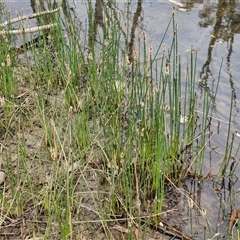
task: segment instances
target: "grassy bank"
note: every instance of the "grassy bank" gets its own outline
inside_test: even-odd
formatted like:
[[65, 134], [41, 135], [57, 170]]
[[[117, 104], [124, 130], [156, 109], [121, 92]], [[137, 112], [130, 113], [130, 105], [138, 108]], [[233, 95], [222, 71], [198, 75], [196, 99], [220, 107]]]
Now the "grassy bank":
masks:
[[[208, 138], [218, 85], [211, 94], [207, 85], [207, 78], [202, 88], [202, 98], [198, 94], [196, 76], [197, 49], [189, 51], [187, 68], [183, 69], [181, 65], [181, 56], [178, 52], [177, 26], [174, 20], [174, 10], [158, 49], [148, 46], [145, 31], [137, 32], [135, 23], [139, 16], [139, 8], [132, 16], [129, 4], [125, 4], [123, 12], [118, 12], [115, 3], [102, 4], [86, 2], [85, 6], [88, 16], [86, 26], [77, 15], [77, 9], [64, 5], [47, 6], [57, 11], [36, 17], [37, 23], [42, 26], [52, 25], [47, 29], [39, 30], [37, 34], [20, 32], [17, 42], [11, 33], [1, 34], [0, 107], [1, 167], [7, 176], [1, 187], [1, 225], [4, 229], [6, 238], [11, 237], [10, 232], [23, 239], [38, 237], [47, 239], [146, 239], [150, 230], [162, 223], [164, 213], [174, 211], [165, 205], [169, 198], [169, 193], [178, 191], [178, 186], [190, 177], [199, 180], [203, 178], [204, 153]], [[231, 155], [231, 147], [234, 140], [229, 130], [227, 145], [221, 170], [225, 175]], [[27, 19], [13, 24], [8, 22], [3, 28], [10, 30], [16, 27], [26, 29]], [[1, 4], [3, 22], [7, 21], [7, 13]], [[198, 207], [196, 203], [189, 197], [189, 208]], [[37, 12], [44, 12], [44, 5], [35, 6]], [[184, 233], [175, 231], [172, 227], [172, 234], [179, 234], [184, 239]], [[165, 43], [165, 35], [171, 35], [171, 42]], [[133, 44], [134, 34], [139, 36]], [[207, 235], [212, 232], [208, 224]], [[20, 40], [21, 46], [14, 46]], [[192, 235], [191, 229], [187, 234]]]

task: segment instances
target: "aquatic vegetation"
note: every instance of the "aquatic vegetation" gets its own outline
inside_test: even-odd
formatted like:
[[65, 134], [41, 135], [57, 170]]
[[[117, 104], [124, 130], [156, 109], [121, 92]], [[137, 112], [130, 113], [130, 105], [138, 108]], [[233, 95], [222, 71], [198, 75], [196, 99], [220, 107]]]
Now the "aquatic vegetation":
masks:
[[[218, 176], [207, 175], [203, 172], [206, 147], [213, 134], [209, 129], [212, 124], [220, 76], [214, 89], [210, 92], [206, 77], [199, 93], [196, 72], [198, 50], [193, 48], [188, 53], [188, 64], [184, 70], [181, 64], [181, 56], [178, 52], [178, 33], [173, 11], [170, 15], [170, 21], [156, 51], [148, 44], [146, 32], [137, 30], [137, 25], [141, 12], [141, 1], [138, 1], [136, 13], [131, 14], [130, 4], [124, 4], [121, 12], [115, 2], [102, 3], [96, 0], [95, 7], [89, 0], [85, 4], [88, 18], [86, 26], [80, 21], [76, 9], [66, 5], [53, 6], [49, 2], [47, 13], [44, 4], [35, 5], [34, 9], [42, 14], [33, 15], [37, 18], [37, 25], [51, 27], [39, 29], [37, 36], [32, 33], [20, 32], [21, 46], [16, 46], [16, 40], [12, 36], [13, 23], [6, 19], [8, 28], [9, 33], [0, 36], [4, 40], [0, 47], [2, 67], [0, 71], [1, 82], [0, 97], [0, 132], [2, 157], [1, 161], [2, 167], [7, 177], [1, 186], [2, 219], [0, 224], [8, 229], [9, 224], [23, 218], [28, 220], [23, 238], [38, 236], [47, 239], [82, 239], [86, 236], [93, 239], [118, 239], [124, 235], [129, 239], [145, 238], [151, 229], [156, 229], [164, 234], [189, 239], [194, 236], [196, 229], [194, 216], [197, 211], [203, 221], [204, 232], [206, 239], [216, 235], [206, 214], [191, 194], [182, 188], [191, 178], [193, 185], [214, 178], [214, 184], [218, 184]], [[230, 123], [233, 116], [230, 111], [226, 149], [220, 167], [221, 177], [227, 176], [232, 156], [233, 145], [236, 134], [232, 135]], [[181, 200], [189, 212], [189, 229], [177, 228], [167, 220], [170, 215], [175, 217], [174, 207], [180, 212], [180, 205], [176, 202]], [[228, 236], [236, 234], [237, 212], [233, 215], [225, 233]], [[232, 164], [229, 170], [233, 180], [236, 166]], [[171, 205], [170, 200], [178, 195], [177, 201]], [[13, 227], [18, 230], [23, 227], [16, 223]], [[20, 25], [26, 21], [27, 17], [21, 19]], [[171, 42], [165, 40], [170, 34]], [[232, 208], [236, 193], [232, 198]]]

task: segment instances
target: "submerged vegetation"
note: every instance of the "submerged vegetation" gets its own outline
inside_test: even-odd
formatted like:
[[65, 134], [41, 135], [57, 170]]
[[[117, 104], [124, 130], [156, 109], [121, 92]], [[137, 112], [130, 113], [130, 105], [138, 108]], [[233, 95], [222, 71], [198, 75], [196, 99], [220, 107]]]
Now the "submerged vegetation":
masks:
[[[219, 171], [207, 174], [203, 171], [206, 147], [214, 134], [209, 126], [219, 123], [213, 117], [216, 106], [216, 99], [220, 74], [215, 88], [210, 91], [207, 77], [201, 81], [201, 91], [198, 90], [196, 67], [198, 49], [190, 49], [186, 69], [181, 66], [181, 56], [178, 52], [177, 24], [174, 19], [174, 8], [168, 25], [157, 50], [148, 45], [145, 32], [136, 30], [141, 8], [141, 1], [138, 1], [136, 13], [131, 14], [131, 4], [122, 4], [123, 11], [112, 1], [105, 3], [96, 1], [95, 7], [90, 1], [86, 1], [87, 21], [86, 26], [81, 22], [76, 9], [68, 6], [64, 0], [62, 5], [46, 4], [34, 5], [35, 11], [42, 14], [31, 16], [37, 19], [37, 26], [45, 26], [36, 33], [27, 33], [29, 17], [12, 22], [5, 7], [1, 2], [0, 89], [0, 130], [1, 170], [6, 176], [2, 182], [0, 195], [2, 239], [113, 239], [145, 239], [153, 234], [153, 230], [182, 239], [197, 239], [194, 215], [194, 208], [201, 219], [202, 229], [199, 233], [200, 239], [216, 239], [223, 236], [236, 239], [237, 232], [238, 210], [234, 204], [235, 193], [227, 208], [231, 208], [232, 217], [229, 222], [226, 217], [224, 231], [213, 229], [205, 211], [182, 186], [189, 179], [198, 184], [210, 179], [217, 185], [226, 177], [230, 184], [236, 180], [234, 173], [238, 164], [238, 160], [232, 161], [234, 141], [236, 136], [231, 130], [232, 111], [229, 115], [229, 125], [226, 146]], [[186, 229], [176, 221], [172, 225], [168, 220], [176, 215], [175, 210], [180, 211], [178, 204], [180, 201], [187, 205], [189, 216]], [[19, 28], [17, 40], [10, 31], [17, 28]], [[172, 37], [170, 42], [164, 42], [167, 35]], [[234, 105], [234, 97], [230, 95], [229, 100]], [[239, 150], [234, 150], [235, 157]]]

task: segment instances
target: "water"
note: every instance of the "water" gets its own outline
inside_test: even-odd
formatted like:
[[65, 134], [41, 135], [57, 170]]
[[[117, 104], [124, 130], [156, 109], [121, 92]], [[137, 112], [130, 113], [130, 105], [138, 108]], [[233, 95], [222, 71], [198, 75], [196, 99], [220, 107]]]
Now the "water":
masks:
[[[206, 179], [201, 181], [190, 179], [180, 186], [182, 193], [182, 197], [178, 198], [176, 205], [178, 209], [182, 210], [179, 217], [187, 223], [181, 226], [186, 233], [189, 233], [189, 225], [191, 220], [186, 217], [191, 213], [194, 221], [190, 224], [194, 227], [192, 233], [197, 234], [196, 239], [203, 239], [204, 231], [210, 227], [212, 232], [212, 236], [219, 233], [219, 239], [222, 239], [227, 230], [227, 223], [230, 216], [236, 208], [240, 208], [239, 194], [240, 190], [240, 185], [238, 180], [240, 170], [238, 166], [239, 158], [236, 152], [240, 142], [240, 138], [236, 136], [230, 165], [232, 164], [237, 167], [233, 178], [218, 178], [218, 180], [213, 180], [215, 175], [221, 164], [225, 147], [227, 136], [227, 132], [231, 102], [231, 94], [234, 96], [233, 118], [231, 124], [231, 135], [236, 131], [240, 132], [239, 100], [240, 88], [240, 54], [240, 2], [231, 0], [207, 1], [198, 0], [194, 1], [179, 1], [174, 3], [169, 1], [144, 1], [142, 4], [142, 10], [138, 19], [138, 27], [135, 33], [135, 41], [141, 35], [142, 31], [146, 31], [147, 43], [156, 50], [163, 36], [166, 27], [169, 21], [174, 6], [176, 9], [175, 20], [178, 25], [178, 36], [179, 54], [181, 54], [183, 68], [187, 65], [189, 48], [198, 48], [197, 80], [196, 85], [208, 75], [208, 83], [210, 91], [216, 88], [221, 62], [222, 64], [220, 81], [216, 103], [216, 108], [210, 129], [216, 134], [209, 140], [205, 157], [205, 163], [204, 172]], [[14, 2], [10, 1], [6, 1], [8, 7], [11, 11], [12, 18], [17, 10], [25, 14], [32, 13], [32, 9], [29, 1]], [[77, 1], [76, 5], [82, 21], [87, 18], [84, 2]], [[186, 196], [191, 196], [197, 205], [192, 208]], [[137, 3], [136, 1], [130, 5], [133, 13], [136, 11]], [[165, 41], [167, 47], [170, 40], [170, 35]], [[220, 123], [219, 133], [216, 133], [216, 129]], [[199, 86], [199, 98], [201, 95], [201, 86]], [[125, 4], [119, 3], [119, 8]]]

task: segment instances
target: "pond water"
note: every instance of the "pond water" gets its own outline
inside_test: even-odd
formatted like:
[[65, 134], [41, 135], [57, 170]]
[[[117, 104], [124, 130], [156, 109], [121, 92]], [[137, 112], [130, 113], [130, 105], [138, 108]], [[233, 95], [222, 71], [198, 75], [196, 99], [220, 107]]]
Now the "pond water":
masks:
[[[140, 35], [143, 29], [147, 35], [147, 42], [149, 46], [153, 46], [153, 51], [156, 50], [162, 38], [167, 25], [171, 16], [172, 8], [176, 6], [175, 20], [178, 25], [178, 40], [179, 53], [182, 57], [182, 65], [186, 67], [188, 53], [190, 48], [198, 48], [198, 75], [199, 79], [203, 79], [207, 70], [209, 77], [208, 83], [210, 87], [218, 78], [221, 63], [223, 60], [220, 83], [218, 94], [217, 115], [222, 122], [228, 122], [230, 99], [230, 95], [234, 92], [236, 102], [234, 110], [235, 118], [233, 124], [236, 130], [240, 131], [240, 120], [238, 112], [238, 96], [240, 92], [240, 85], [239, 81], [240, 73], [239, 69], [240, 35], [240, 3], [237, 1], [225, 1], [221, 0], [217, 1], [183, 1], [143, 1], [141, 4], [142, 7], [138, 21], [138, 28], [136, 31]], [[17, 12], [21, 14], [28, 14], [33, 12], [30, 1], [21, 1], [21, 3], [6, 0], [7, 6], [10, 10], [12, 17], [16, 16]], [[83, 22], [87, 17], [85, 3], [82, 1], [76, 1], [76, 5], [79, 12], [80, 17]], [[137, 7], [137, 1], [131, 1], [131, 8], [134, 14]], [[222, 139], [217, 143], [223, 145]], [[125, 5], [121, 1], [118, 6]], [[136, 35], [136, 39], [140, 36]], [[166, 38], [165, 42], [168, 43]]]
[[[190, 180], [181, 186], [182, 191], [188, 192], [198, 204], [198, 209], [192, 210], [184, 196], [177, 207], [182, 209], [181, 217], [182, 219], [192, 211], [194, 222], [192, 225], [196, 234], [196, 239], [203, 239], [204, 231], [210, 226], [213, 236], [215, 232], [221, 234], [214, 239], [222, 239], [226, 231], [227, 220], [234, 210], [240, 208], [240, 202], [239, 198], [240, 186], [238, 179], [240, 175], [240, 170], [238, 166], [239, 157], [236, 152], [240, 142], [240, 138], [236, 135], [230, 164], [236, 164], [237, 168], [235, 172], [234, 181], [228, 178], [211, 181], [211, 175], [216, 174], [221, 162], [225, 148], [232, 93], [234, 97], [233, 118], [231, 124], [231, 131], [232, 135], [236, 131], [240, 132], [239, 100], [240, 90], [240, 2], [235, 0], [209, 0], [169, 1], [144, 1], [140, 4], [142, 8], [138, 20], [138, 27], [135, 38], [136, 40], [143, 30], [147, 33], [147, 44], [156, 50], [162, 38], [167, 25], [171, 16], [173, 7], [176, 8], [175, 20], [178, 25], [178, 39], [179, 53], [182, 57], [182, 64], [184, 68], [187, 65], [190, 48], [198, 48], [197, 80], [202, 81], [208, 74], [208, 83], [210, 90], [215, 89], [221, 64], [222, 62], [220, 81], [216, 103], [216, 108], [212, 125], [213, 131], [216, 135], [209, 141], [208, 147], [209, 151], [206, 151], [205, 174], [210, 173], [208, 178], [203, 182], [199, 182], [194, 180]], [[24, 14], [32, 13], [32, 9], [30, 1], [23, 1], [15, 2], [6, 0], [7, 7], [11, 10], [11, 13], [14, 18], [16, 11], [20, 11]], [[76, 1], [77, 8], [82, 21], [87, 18], [85, 4], [81, 1]], [[206, 219], [199, 217], [199, 209], [206, 209]], [[135, 1], [130, 3], [132, 11], [135, 12], [139, 2]], [[189, 224], [183, 225], [184, 232], [188, 232]], [[216, 128], [220, 123], [220, 130], [216, 132]], [[199, 86], [199, 97], [201, 90], [201, 86]], [[125, 4], [121, 2], [119, 8]], [[210, 147], [215, 150], [210, 152]], [[167, 39], [164, 41], [168, 44]]]

